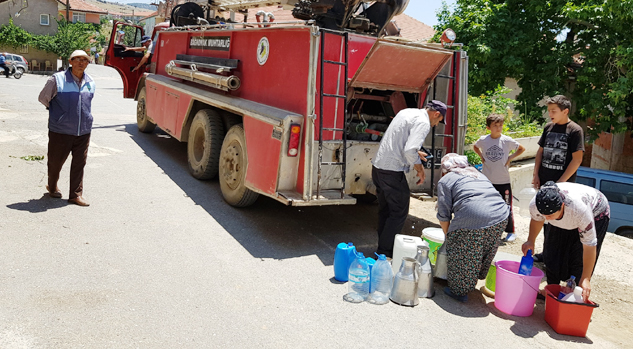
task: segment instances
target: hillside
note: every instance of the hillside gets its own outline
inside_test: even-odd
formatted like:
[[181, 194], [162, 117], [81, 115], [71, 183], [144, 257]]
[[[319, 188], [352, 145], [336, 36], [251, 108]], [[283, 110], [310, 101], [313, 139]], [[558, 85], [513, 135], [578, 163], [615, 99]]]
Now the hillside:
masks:
[[153, 11], [157, 11], [157, 7], [153, 5], [142, 3], [130, 3], [127, 5], [137, 7], [137, 8], [141, 8]]
[[[135, 14], [141, 15], [145, 14], [148, 15], [156, 10], [155, 6], [147, 4], [139, 3], [127, 4], [119, 3], [115, 1], [97, 0], [82, 0], [85, 2], [92, 5], [97, 6], [101, 8], [110, 12], [117, 13], [122, 13], [131, 14], [133, 10]], [[136, 5], [138, 6], [131, 6]]]

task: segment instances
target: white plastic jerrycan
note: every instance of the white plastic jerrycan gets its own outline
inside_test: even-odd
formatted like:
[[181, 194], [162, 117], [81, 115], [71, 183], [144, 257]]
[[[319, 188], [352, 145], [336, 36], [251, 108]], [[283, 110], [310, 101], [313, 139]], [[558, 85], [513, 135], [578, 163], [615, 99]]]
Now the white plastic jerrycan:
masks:
[[423, 241], [421, 237], [412, 236], [400, 234], [396, 234], [394, 241], [392, 264], [392, 269], [394, 272], [394, 276], [398, 272], [402, 263], [402, 258], [406, 257], [415, 258], [417, 253], [417, 245], [429, 246], [427, 242]]

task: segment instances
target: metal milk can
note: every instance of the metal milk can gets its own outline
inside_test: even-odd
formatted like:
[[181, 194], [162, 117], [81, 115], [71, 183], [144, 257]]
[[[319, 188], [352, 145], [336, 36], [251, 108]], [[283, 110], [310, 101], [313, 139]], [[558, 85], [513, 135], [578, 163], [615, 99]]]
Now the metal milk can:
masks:
[[430, 248], [427, 246], [417, 246], [417, 252], [416, 259], [418, 263], [419, 275], [418, 288], [417, 297], [430, 298], [434, 296], [433, 271], [431, 265], [429, 257]]
[[444, 243], [437, 252], [437, 258], [435, 266], [434, 275], [436, 277], [446, 280], [447, 278], [447, 260], [446, 243]]
[[419, 304], [418, 294], [417, 296], [419, 279], [418, 270], [418, 263], [415, 259], [408, 257], [403, 257], [400, 268], [394, 279], [393, 285], [390, 296], [390, 300], [400, 305], [413, 307]]

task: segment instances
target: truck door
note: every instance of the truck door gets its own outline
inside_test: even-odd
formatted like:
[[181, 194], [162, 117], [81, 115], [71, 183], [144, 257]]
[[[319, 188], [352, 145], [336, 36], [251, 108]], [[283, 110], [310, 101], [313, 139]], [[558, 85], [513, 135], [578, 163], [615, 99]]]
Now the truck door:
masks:
[[122, 22], [114, 21], [110, 42], [106, 52], [105, 65], [115, 68], [120, 75], [123, 81], [123, 89], [124, 98], [134, 98], [136, 93], [137, 86], [140, 78], [145, 72], [144, 67], [133, 72], [132, 69], [138, 65], [144, 55], [144, 52], [138, 51], [124, 51], [126, 47], [141, 47], [141, 39], [144, 34], [143, 27], [127, 24]]

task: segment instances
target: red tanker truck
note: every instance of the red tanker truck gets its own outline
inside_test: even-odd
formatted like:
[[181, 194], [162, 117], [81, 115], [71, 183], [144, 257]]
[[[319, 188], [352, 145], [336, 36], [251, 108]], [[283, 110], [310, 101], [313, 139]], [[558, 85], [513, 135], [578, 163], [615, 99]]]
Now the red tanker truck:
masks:
[[[465, 132], [468, 66], [467, 52], [439, 44], [418, 43], [387, 35], [392, 17], [403, 11], [408, 0], [367, 2], [362, 0], [272, 1], [215, 1], [208, 4], [185, 3], [172, 11], [171, 26], [163, 24], [154, 30], [154, 52], [146, 72], [131, 71], [139, 62], [143, 53], [124, 50], [126, 46], [139, 46], [143, 28], [115, 21], [105, 63], [119, 71], [124, 83], [124, 97], [137, 99], [137, 122], [140, 132], [153, 132], [157, 126], [176, 140], [187, 143], [188, 168], [194, 177], [202, 180], [218, 178], [225, 201], [238, 208], [253, 204], [260, 194], [289, 205], [306, 206], [355, 204], [357, 195], [375, 193], [371, 177], [371, 161], [377, 151], [381, 137], [393, 117], [403, 108], [420, 108], [430, 99], [442, 99], [449, 107], [445, 122], [434, 128], [424, 144], [436, 157], [427, 164], [427, 182], [417, 186], [414, 172], [408, 175], [411, 190], [432, 194], [439, 175], [438, 159], [446, 152], [462, 152]], [[293, 11], [296, 21], [273, 21], [273, 17], [258, 13], [254, 22], [235, 22], [233, 13], [245, 14], [247, 8], [261, 4], [294, 5]], [[230, 11], [230, 19], [219, 18], [219, 10]]]

